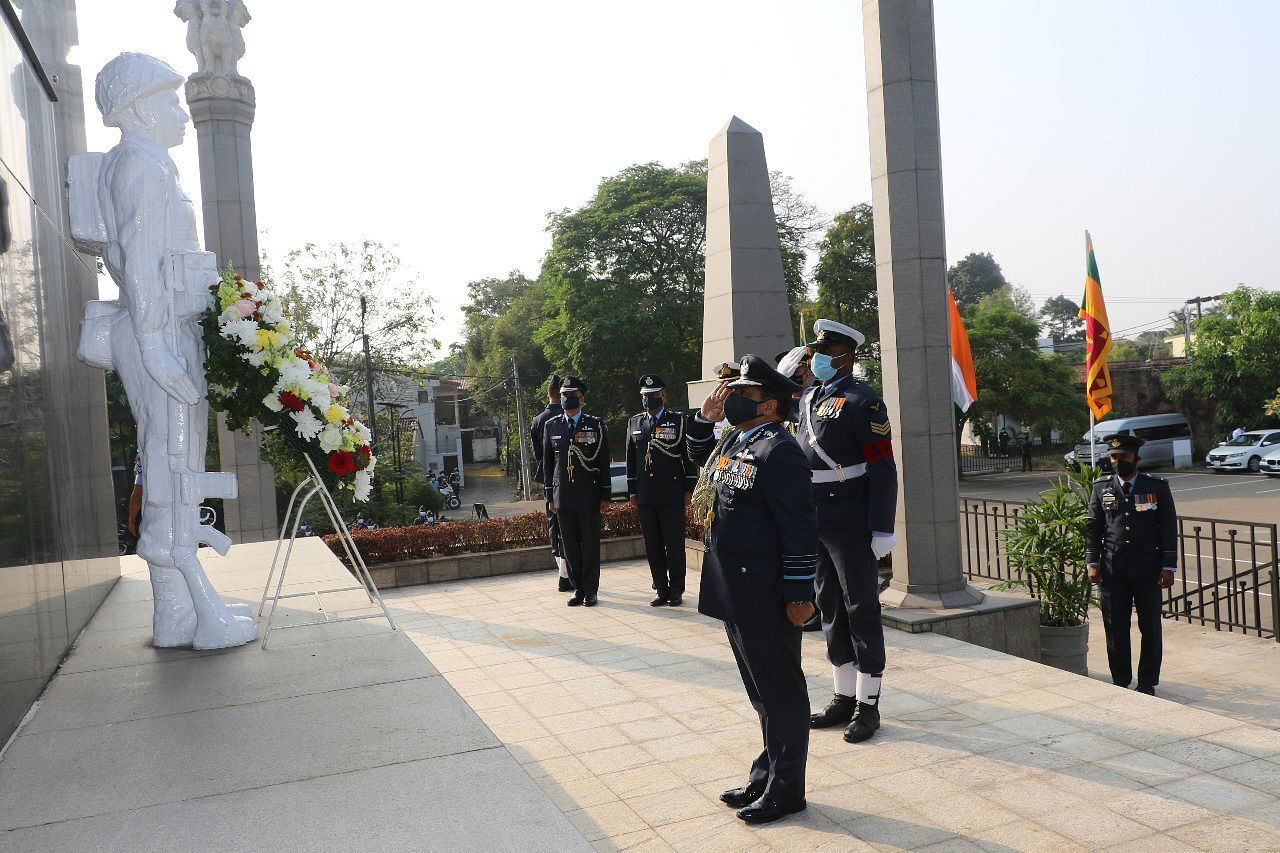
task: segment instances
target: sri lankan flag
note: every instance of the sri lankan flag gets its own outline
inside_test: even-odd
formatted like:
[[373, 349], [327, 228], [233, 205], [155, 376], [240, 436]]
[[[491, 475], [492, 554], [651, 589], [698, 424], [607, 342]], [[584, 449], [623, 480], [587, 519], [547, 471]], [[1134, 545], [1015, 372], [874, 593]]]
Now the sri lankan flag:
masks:
[[1085, 325], [1086, 351], [1086, 400], [1096, 419], [1101, 421], [1112, 409], [1112, 390], [1108, 363], [1112, 340], [1095, 257], [1090, 235], [1086, 232], [1086, 272], [1085, 291], [1079, 314]]

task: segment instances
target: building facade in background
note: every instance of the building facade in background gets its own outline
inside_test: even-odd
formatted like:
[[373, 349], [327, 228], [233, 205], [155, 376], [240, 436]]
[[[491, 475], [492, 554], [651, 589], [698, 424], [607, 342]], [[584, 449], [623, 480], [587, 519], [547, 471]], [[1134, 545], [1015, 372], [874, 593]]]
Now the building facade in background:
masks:
[[112, 484], [103, 374], [74, 360], [84, 302], [98, 297], [96, 262], [73, 249], [68, 234], [63, 173], [68, 155], [86, 150], [81, 72], [66, 59], [77, 38], [75, 0], [0, 0], [0, 66], [4, 83], [0, 98], [0, 744], [10, 735], [119, 576], [115, 497]]

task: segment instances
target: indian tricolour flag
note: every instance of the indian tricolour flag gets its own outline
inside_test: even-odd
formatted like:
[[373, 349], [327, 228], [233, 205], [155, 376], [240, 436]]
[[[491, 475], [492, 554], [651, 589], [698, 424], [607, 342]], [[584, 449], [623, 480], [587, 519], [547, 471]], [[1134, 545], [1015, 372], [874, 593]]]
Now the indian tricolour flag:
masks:
[[975, 371], [969, 339], [952, 292], [948, 287], [949, 313], [949, 331], [951, 350], [951, 365], [953, 400], [958, 409], [964, 414], [976, 400], [978, 395]]

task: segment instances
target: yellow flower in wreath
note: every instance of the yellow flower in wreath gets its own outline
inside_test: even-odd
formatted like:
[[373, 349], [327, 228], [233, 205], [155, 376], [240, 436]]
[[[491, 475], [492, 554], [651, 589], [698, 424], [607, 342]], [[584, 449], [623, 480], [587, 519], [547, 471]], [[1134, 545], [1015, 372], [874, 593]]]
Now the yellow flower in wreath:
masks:
[[347, 417], [348, 413], [343, 407], [335, 403], [330, 406], [327, 411], [325, 417], [326, 421], [330, 424], [341, 424]]

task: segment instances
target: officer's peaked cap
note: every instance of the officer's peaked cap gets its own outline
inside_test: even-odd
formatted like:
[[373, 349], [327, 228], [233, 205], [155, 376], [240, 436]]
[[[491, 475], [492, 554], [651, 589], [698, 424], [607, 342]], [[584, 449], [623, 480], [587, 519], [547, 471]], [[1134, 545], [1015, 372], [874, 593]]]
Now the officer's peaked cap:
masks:
[[1135, 452], [1145, 443], [1143, 439], [1136, 436], [1123, 433], [1119, 433], [1108, 436], [1103, 440], [1106, 445], [1109, 453], [1122, 453]]
[[864, 344], [865, 336], [860, 332], [844, 324], [828, 319], [817, 319], [814, 324], [813, 329], [815, 336], [812, 346], [816, 349], [820, 350], [825, 346], [840, 344], [856, 349]]
[[560, 389], [562, 393], [565, 392], [575, 391], [581, 393], [586, 393], [585, 383], [578, 377], [574, 376], [565, 376], [562, 380]]
[[741, 365], [735, 361], [730, 361], [726, 362], [722, 362], [716, 366], [715, 371], [717, 378], [720, 382], [726, 382], [730, 380], [738, 378], [741, 374]]
[[768, 391], [780, 394], [791, 395], [801, 390], [801, 386], [779, 372], [764, 359], [752, 354], [742, 357], [742, 370], [740, 378], [729, 383], [729, 387], [761, 387]]
[[640, 378], [640, 390], [642, 394], [655, 393], [664, 390], [665, 384], [662, 378], [655, 374], [646, 374]]

